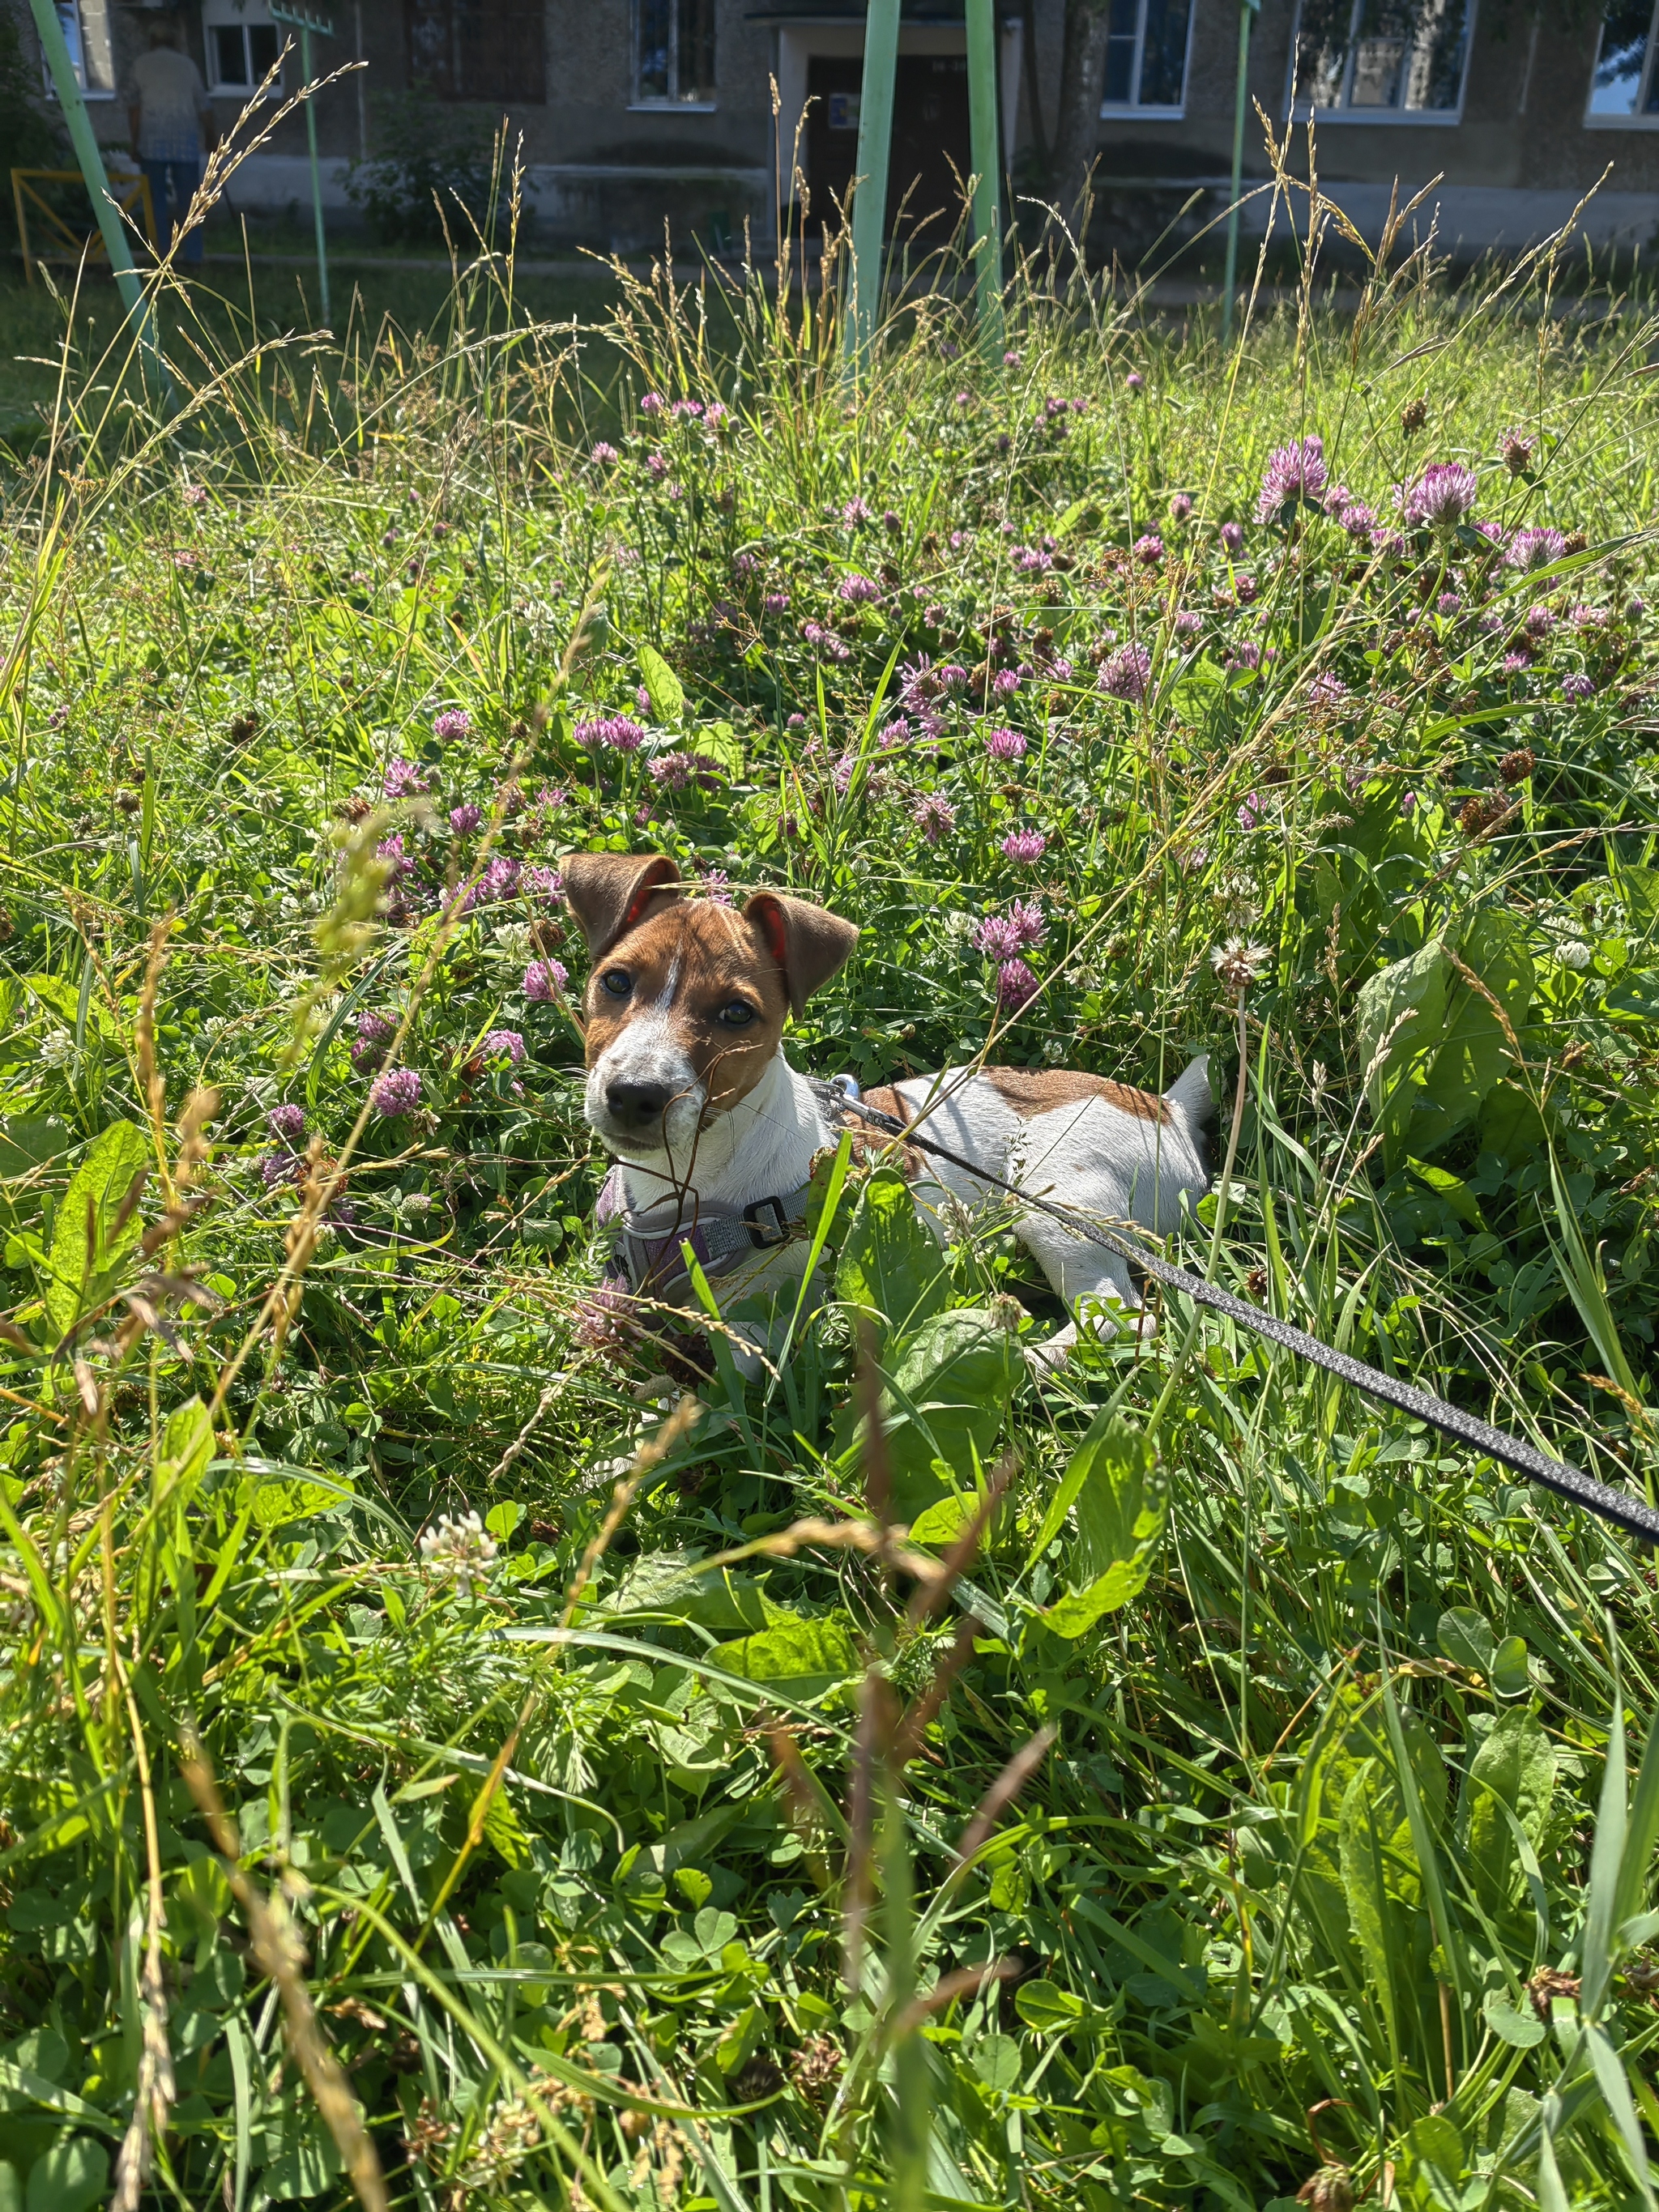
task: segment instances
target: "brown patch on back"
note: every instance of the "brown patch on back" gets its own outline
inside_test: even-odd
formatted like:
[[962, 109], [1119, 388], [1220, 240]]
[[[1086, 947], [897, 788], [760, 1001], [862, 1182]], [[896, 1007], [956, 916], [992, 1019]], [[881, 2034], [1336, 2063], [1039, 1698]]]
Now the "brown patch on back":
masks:
[[910, 1117], [908, 1110], [892, 1085], [880, 1085], [868, 1088], [863, 1092], [864, 1099], [872, 1110], [887, 1115], [902, 1122], [908, 1122]]
[[986, 1068], [982, 1077], [1021, 1118], [1031, 1118], [1063, 1106], [1082, 1103], [1097, 1097], [1119, 1110], [1148, 1121], [1168, 1123], [1171, 1113], [1164, 1099], [1145, 1091], [1086, 1073], [1060, 1069], [1033, 1070]]
[[[710, 1108], [727, 1111], [757, 1085], [779, 1048], [788, 1005], [786, 981], [777, 959], [754, 924], [735, 910], [707, 900], [678, 901], [629, 929], [597, 963], [586, 989], [586, 1060], [591, 1068], [631, 1020], [660, 1016], [668, 1022], [708, 1091]], [[720, 1022], [720, 1010], [738, 996], [759, 1009], [756, 1020], [736, 1030]], [[617, 971], [628, 975], [632, 988], [623, 999], [606, 993], [601, 979]], [[671, 975], [674, 977], [672, 999], [664, 1004]]]

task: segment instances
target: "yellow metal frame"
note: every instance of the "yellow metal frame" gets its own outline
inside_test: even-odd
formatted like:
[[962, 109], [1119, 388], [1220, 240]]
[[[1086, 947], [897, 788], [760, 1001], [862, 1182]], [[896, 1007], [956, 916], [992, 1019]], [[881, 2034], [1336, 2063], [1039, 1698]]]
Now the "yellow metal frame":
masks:
[[[95, 230], [89, 240], [78, 237], [33, 187], [38, 182], [85, 184], [81, 169], [46, 169], [13, 167], [10, 172], [16, 220], [27, 284], [33, 285], [35, 264], [55, 261], [86, 262], [88, 265], [108, 265], [108, 251], [102, 238]], [[114, 203], [124, 216], [140, 209], [145, 234], [153, 252], [157, 245], [154, 209], [149, 179], [142, 175], [110, 186]], [[35, 249], [31, 244], [28, 228], [28, 208], [31, 204], [64, 245]]]

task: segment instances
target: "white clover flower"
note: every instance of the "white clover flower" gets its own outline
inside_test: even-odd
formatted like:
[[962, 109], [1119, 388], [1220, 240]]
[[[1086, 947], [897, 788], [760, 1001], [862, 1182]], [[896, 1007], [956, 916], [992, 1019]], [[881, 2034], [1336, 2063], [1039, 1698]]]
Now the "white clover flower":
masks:
[[67, 1030], [53, 1027], [43, 1035], [39, 1048], [39, 1057], [48, 1066], [64, 1066], [73, 1056], [75, 1049], [73, 1038]]
[[1255, 982], [1271, 956], [1268, 947], [1232, 936], [1224, 945], [1213, 947], [1211, 955], [1212, 965], [1219, 980], [1231, 990], [1243, 994]]
[[450, 1575], [461, 1595], [470, 1595], [483, 1587], [485, 1575], [498, 1556], [498, 1543], [484, 1529], [479, 1516], [473, 1510], [457, 1518], [445, 1514], [420, 1534], [419, 1548], [423, 1564], [435, 1571]]
[[1580, 939], [1573, 939], [1560, 942], [1556, 948], [1557, 957], [1562, 965], [1574, 971], [1582, 971], [1589, 969], [1593, 958], [1592, 946]]

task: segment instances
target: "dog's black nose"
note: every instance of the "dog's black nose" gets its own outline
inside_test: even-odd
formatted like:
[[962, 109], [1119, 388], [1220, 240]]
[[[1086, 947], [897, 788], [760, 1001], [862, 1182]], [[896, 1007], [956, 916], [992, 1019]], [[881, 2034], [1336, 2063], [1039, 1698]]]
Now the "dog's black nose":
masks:
[[607, 1112], [613, 1122], [623, 1127], [639, 1130], [659, 1125], [671, 1097], [667, 1085], [640, 1081], [617, 1080], [608, 1085], [605, 1094]]

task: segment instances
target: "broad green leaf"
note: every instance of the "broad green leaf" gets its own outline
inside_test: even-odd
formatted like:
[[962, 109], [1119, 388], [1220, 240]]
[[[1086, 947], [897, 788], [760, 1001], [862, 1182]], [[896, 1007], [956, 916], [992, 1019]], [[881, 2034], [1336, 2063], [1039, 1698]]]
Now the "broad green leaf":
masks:
[[836, 1276], [836, 1295], [871, 1316], [887, 1330], [903, 1331], [918, 1326], [944, 1307], [949, 1290], [946, 1259], [938, 1239], [921, 1220], [910, 1185], [893, 1169], [878, 1168], [866, 1182], [847, 1231]]
[[764, 1631], [773, 1621], [790, 1618], [766, 1598], [760, 1580], [727, 1569], [698, 1573], [695, 1554], [665, 1551], [644, 1556], [629, 1571], [614, 1591], [597, 1602], [595, 1610], [613, 1620], [641, 1614], [667, 1615], [726, 1638]]
[[1463, 2191], [1466, 2161], [1463, 2141], [1458, 2129], [1444, 2114], [1428, 2114], [1416, 2120], [1405, 2135], [1407, 2176], [1419, 2202], [1442, 2208], [1442, 2212], [1466, 2212]]
[[1477, 989], [1448, 961], [1443, 1039], [1425, 1075], [1418, 1129], [1428, 1133], [1430, 1143], [1437, 1143], [1473, 1118], [1499, 1075], [1514, 1066], [1514, 1054], [1493, 1000], [1516, 1034], [1524, 1025], [1536, 975], [1519, 923], [1500, 910], [1485, 909], [1460, 933], [1453, 948], [1462, 965], [1478, 977], [1485, 991]]
[[678, 678], [662, 654], [649, 644], [642, 643], [638, 649], [638, 659], [644, 687], [647, 694], [653, 715], [665, 725], [678, 726], [684, 712], [684, 692]]
[[1454, 1664], [1485, 1677], [1491, 1673], [1495, 1641], [1492, 1629], [1483, 1615], [1472, 1607], [1460, 1607], [1448, 1609], [1439, 1616], [1436, 1638], [1442, 1654]]
[[156, 1464], [155, 1489], [156, 1498], [187, 1506], [213, 1455], [214, 1436], [208, 1410], [198, 1397], [191, 1398], [169, 1413], [163, 1426]]
[[988, 2088], [1005, 2094], [1017, 2088], [1023, 2071], [1022, 2054], [1017, 2039], [995, 2033], [981, 2039], [973, 2048], [969, 2060], [975, 2072]]
[[56, 1216], [50, 1259], [51, 1279], [45, 1298], [49, 1316], [59, 1337], [67, 1334], [82, 1313], [97, 1305], [114, 1285], [125, 1257], [138, 1241], [142, 1229], [133, 1185], [154, 1163], [149, 1139], [135, 1126], [123, 1121], [106, 1128], [94, 1141], [70, 1180]]
[[1506, 1697], [1517, 1697], [1526, 1693], [1530, 1686], [1527, 1644], [1520, 1635], [1512, 1635], [1503, 1639], [1493, 1650], [1490, 1678], [1492, 1687], [1498, 1694]]
[[715, 2045], [715, 2062], [722, 2075], [729, 2075], [739, 2070], [754, 2053], [763, 2039], [766, 2023], [761, 2008], [752, 2003], [744, 2007], [728, 2022]]
[[1071, 1640], [1085, 1633], [1099, 1619], [1137, 1596], [1148, 1579], [1168, 1516], [1168, 1488], [1151, 1440], [1119, 1417], [1096, 1421], [1068, 1468], [1061, 1489], [1073, 1494], [1078, 1539], [1066, 1571], [1068, 1588], [1043, 1616], [1048, 1627]]
[[29, 2173], [25, 2203], [27, 2212], [87, 2212], [103, 2199], [108, 2181], [109, 2160], [106, 2148], [86, 2136], [63, 2136], [35, 2161]]
[[[973, 1492], [1011, 1400], [1019, 1358], [1014, 1341], [991, 1308], [974, 1306], [933, 1315], [913, 1336], [897, 1340], [880, 1398], [892, 1482], [892, 1510], [896, 1520], [909, 1522], [955, 1486], [959, 1491]], [[861, 1423], [848, 1460], [854, 1461], [861, 1447]]]
[[1020, 2018], [1036, 2033], [1060, 2033], [1075, 2027], [1083, 2021], [1089, 2008], [1081, 1997], [1050, 1981], [1041, 1979], [1021, 1984], [1016, 1992], [1015, 2007]]
[[1463, 1873], [1488, 1917], [1498, 1919], [1516, 1896], [1522, 1877], [1512, 1832], [1502, 1808], [1506, 1808], [1534, 1846], [1540, 1838], [1556, 1784], [1556, 1753], [1541, 1723], [1530, 1711], [1513, 1709], [1504, 1712], [1485, 1737], [1471, 1763], [1460, 1813], [1459, 1843]]
[[68, 1152], [74, 1140], [69, 1125], [57, 1115], [20, 1115], [0, 1118], [0, 1231], [40, 1221], [43, 1208], [43, 1194], [39, 1188], [7, 1190], [3, 1185], [21, 1182], [37, 1170]]
[[1504, 2044], [1516, 2049], [1528, 2049], [1541, 2042], [1548, 2031], [1533, 2011], [1516, 2009], [1501, 1991], [1493, 1990], [1487, 1994], [1484, 2006], [1484, 2015], [1493, 2033]]
[[1394, 1842], [1401, 1830], [1398, 1798], [1375, 1761], [1367, 1759], [1356, 1769], [1344, 1797], [1339, 1823], [1340, 1876], [1352, 1936], [1364, 1960], [1366, 1975], [1381, 2008], [1392, 2063], [1398, 2066], [1401, 2044], [1393, 1968], [1395, 1954], [1410, 1956], [1409, 1930], [1396, 1896], [1390, 1897], [1389, 1864]]
[[1415, 1103], [1415, 1086], [1406, 1080], [1410, 1072], [1439, 1046], [1443, 1032], [1449, 968], [1438, 939], [1385, 969], [1362, 985], [1358, 1001], [1358, 1054], [1367, 1073], [1368, 1097], [1384, 1137], [1386, 1162], [1392, 1169], [1406, 1154], [1405, 1135]]
[[848, 1627], [836, 1616], [810, 1620], [785, 1614], [763, 1632], [719, 1645], [708, 1655], [712, 1663], [750, 1680], [773, 1686], [801, 1699], [814, 1698], [844, 1682], [859, 1671], [858, 1656]]

